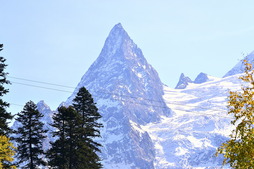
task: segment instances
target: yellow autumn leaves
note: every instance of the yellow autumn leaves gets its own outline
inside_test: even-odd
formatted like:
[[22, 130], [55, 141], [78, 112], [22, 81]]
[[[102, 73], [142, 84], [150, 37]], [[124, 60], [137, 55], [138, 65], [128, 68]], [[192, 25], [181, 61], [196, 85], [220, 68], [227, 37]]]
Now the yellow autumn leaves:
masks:
[[[10, 139], [5, 136], [0, 135], [0, 168], [3, 169], [1, 168], [6, 168], [5, 164], [12, 162], [14, 160], [13, 157], [15, 154], [15, 149], [16, 149], [10, 141]], [[16, 169], [16, 167], [11, 165], [10, 167], [8, 164], [8, 168], [12, 169]]]
[[233, 115], [233, 119], [231, 122], [235, 127], [230, 136], [229, 140], [221, 145], [218, 149], [216, 155], [221, 154], [224, 156], [224, 164], [229, 164], [231, 168], [241, 169], [254, 168], [254, 77], [253, 79], [254, 72], [252, 68], [252, 65], [244, 61], [245, 69], [245, 74], [239, 78], [245, 82], [240, 91], [230, 91], [228, 99], [228, 114]]

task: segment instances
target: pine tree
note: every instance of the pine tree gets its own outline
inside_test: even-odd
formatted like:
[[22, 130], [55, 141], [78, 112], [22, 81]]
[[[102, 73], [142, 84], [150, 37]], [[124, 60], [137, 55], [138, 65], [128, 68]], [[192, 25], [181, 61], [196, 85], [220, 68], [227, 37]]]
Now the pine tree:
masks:
[[99, 168], [103, 168], [100, 162], [101, 161], [98, 155], [96, 154], [100, 151], [99, 147], [102, 145], [93, 140], [95, 139], [94, 138], [100, 137], [100, 131], [99, 129], [104, 126], [100, 123], [98, 121], [101, 117], [94, 101], [91, 94], [89, 92], [85, 87], [81, 87], [83, 88], [80, 88], [76, 96], [73, 101], [73, 106], [76, 110], [82, 117], [82, 120], [81, 125], [83, 129], [83, 132], [81, 136], [82, 143], [86, 145], [84, 146], [88, 149], [86, 159], [83, 161], [86, 163], [85, 165], [95, 169]]
[[[0, 58], [0, 168], [16, 168], [11, 163], [13, 160], [12, 155], [13, 157], [15, 153], [14, 148], [8, 137], [11, 133], [12, 131], [9, 127], [8, 125], [10, 120], [12, 120], [13, 116], [8, 112], [6, 111], [7, 107], [8, 109], [9, 103], [6, 102], [1, 98], [10, 91], [3, 86], [11, 83], [6, 79], [7, 73], [4, 71], [7, 65], [5, 63], [6, 59], [4, 59], [1, 55]], [[3, 44], [0, 44], [0, 51], [4, 50], [3, 49]]]
[[230, 94], [228, 98], [228, 110], [229, 108], [228, 114], [232, 114], [234, 118], [231, 122], [236, 128], [233, 130], [229, 140], [221, 145], [218, 149], [216, 155], [222, 154], [224, 156], [224, 160], [223, 164], [229, 164], [233, 168], [245, 169], [249, 168], [253, 168], [254, 164], [254, 105], [254, 77], [253, 79], [254, 72], [252, 68], [251, 64], [247, 63], [247, 61], [243, 61], [245, 62], [245, 75], [239, 78], [244, 81], [248, 85], [243, 86], [241, 91], [230, 91]]
[[51, 142], [51, 148], [47, 151], [47, 156], [49, 160], [49, 166], [53, 168], [70, 169], [74, 168], [83, 169], [83, 168], [84, 167], [79, 165], [80, 157], [79, 159], [80, 154], [79, 154], [82, 150], [79, 149], [79, 143], [80, 133], [82, 133], [81, 122], [81, 118], [74, 108], [70, 106], [71, 107], [65, 108], [67, 107], [62, 107], [58, 108], [58, 112], [52, 117], [54, 121], [52, 125], [56, 130], [52, 132], [53, 136], [58, 138], [55, 142]]
[[47, 152], [47, 158], [49, 159], [48, 163], [51, 168], [67, 169], [69, 168], [68, 165], [69, 164], [68, 159], [68, 153], [69, 149], [66, 127], [68, 125], [67, 122], [67, 117], [68, 113], [67, 112], [68, 110], [64, 107], [59, 107], [57, 113], [54, 114], [53, 119], [53, 124], [50, 125], [55, 128], [55, 131], [52, 132], [53, 137], [57, 137], [56, 141], [54, 142], [50, 142], [51, 146], [51, 147]]
[[95, 138], [100, 136], [99, 128], [103, 125], [96, 121], [102, 116], [98, 113], [98, 110], [94, 103], [91, 95], [85, 88], [81, 88], [78, 93], [74, 101], [73, 107], [69, 106], [68, 108], [64, 107], [60, 107], [57, 112], [53, 117], [54, 121], [52, 125], [56, 130], [52, 133], [54, 137], [58, 137], [56, 141], [51, 143], [51, 147], [47, 153], [48, 158], [50, 167], [54, 168], [69, 169], [98, 169], [102, 167], [99, 156], [95, 153], [100, 152], [99, 148], [101, 145], [93, 140]]
[[10, 139], [5, 136], [1, 136], [0, 134], [0, 168], [3, 169], [16, 169], [16, 167], [10, 163], [14, 160], [13, 157], [15, 154], [15, 149], [16, 149], [10, 141]]
[[40, 121], [43, 116], [37, 109], [37, 107], [34, 102], [30, 101], [28, 102], [27, 102], [23, 109], [17, 116], [16, 121], [20, 122], [21, 126], [14, 132], [19, 136], [15, 138], [16, 141], [18, 145], [18, 150], [17, 155], [19, 164], [25, 162], [25, 166], [22, 168], [28, 168], [32, 169], [39, 168], [37, 167], [43, 165], [44, 167], [45, 163], [41, 158], [44, 154], [42, 147], [43, 140], [46, 138], [45, 133], [48, 131], [43, 129], [44, 124]]
[[[6, 109], [9, 105], [10, 104], [2, 100], [2, 97], [6, 94], [7, 94], [9, 90], [4, 87], [4, 85], [9, 84], [11, 83], [5, 78], [8, 73], [7, 73], [4, 71], [7, 65], [5, 63], [6, 59], [4, 59], [1, 55], [0, 58], [0, 135], [4, 135], [8, 136], [10, 134], [11, 130], [8, 125], [8, 120], [10, 120], [14, 117], [10, 114], [12, 113], [7, 112]], [[0, 50], [1, 52], [3, 48], [3, 44], [0, 44]]]

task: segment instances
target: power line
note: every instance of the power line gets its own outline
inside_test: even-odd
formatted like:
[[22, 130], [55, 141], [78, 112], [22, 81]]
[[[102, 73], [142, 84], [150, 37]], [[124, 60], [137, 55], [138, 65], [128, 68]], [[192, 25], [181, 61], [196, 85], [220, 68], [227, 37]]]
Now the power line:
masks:
[[61, 92], [72, 93], [71, 91], [62, 90], [53, 88], [45, 87], [36, 85], [32, 85], [30, 84], [17, 82], [11, 81], [11, 83], [16, 84], [24, 85], [27, 86], [40, 88], [45, 89], [57, 91]]
[[[114, 96], [118, 96], [122, 98], [124, 97], [129, 98], [141, 100], [145, 100], [153, 102], [157, 102], [163, 104], [170, 104], [183, 106], [188, 107], [197, 108], [205, 110], [209, 109], [215, 111], [226, 111], [222, 109], [214, 109], [202, 107], [187, 105], [176, 103], [178, 102], [172, 103], [174, 102], [166, 103], [167, 102], [157, 100], [149, 99], [141, 97], [133, 96], [129, 95], [125, 95], [109, 92], [98, 91], [95, 93], [101, 93], [108, 94]], [[70, 91], [69, 91], [52, 88], [35, 85], [24, 83], [23, 83], [12, 81], [13, 84], [25, 85], [26, 86], [35, 87], [50, 90], [56, 91], [70, 93], [74, 93]], [[8, 77], [13, 78], [26, 81], [38, 83], [62, 87], [66, 87], [74, 89], [73, 87], [67, 86], [62, 85], [58, 84], [44, 82], [31, 80], [29, 79], [14, 77]], [[164, 108], [171, 108], [169, 107], [160, 105], [146, 104], [137, 102], [127, 101], [125, 99], [125, 102], [131, 102], [135, 104], [139, 104], [141, 105], [157, 107]], [[99, 97], [98, 94], [97, 97]], [[124, 100], [119, 100], [122, 101]], [[13, 105], [15, 105], [14, 103]]]
[[[124, 97], [136, 99], [147, 100], [153, 102], [157, 102], [162, 104], [166, 104], [166, 103], [162, 101], [158, 101], [144, 98], [140, 97], [129, 96], [127, 95], [116, 94], [116, 93], [105, 92], [99, 91], [101, 92], [97, 92], [95, 93], [100, 93], [109, 94], [113, 96], [116, 95], [114, 96], [119, 96]], [[25, 83], [16, 82], [12, 81], [13, 84], [18, 84], [27, 86], [40, 88], [50, 90], [56, 91], [70, 93], [74, 93], [70, 91], [63, 90], [52, 88], [45, 87], [36, 85], [33, 85]], [[201, 107], [194, 106], [181, 104], [177, 103], [171, 103], [173, 102], [167, 104], [179, 105], [182, 106], [195, 108], [204, 109], [204, 110], [209, 109], [209, 108]], [[159, 107], [163, 108], [167, 108], [169, 107], [158, 105], [160, 106], [156, 105], [140, 103], [134, 102], [141, 105], [143, 105], [141, 104], [148, 106]], [[217, 108], [216, 110], [220, 111], [223, 109], [219, 110]], [[211, 109], [211, 107], [210, 110], [214, 110], [216, 109]], [[97, 96], [98, 98], [98, 95], [94, 95]], [[120, 101], [122, 101], [121, 99]]]
[[[102, 91], [102, 90], [100, 91], [94, 91], [97, 93], [103, 93], [113, 95], [124, 97], [127, 97], [136, 99], [140, 99], [154, 102], [158, 102], [160, 103], [163, 101], [151, 99], [145, 98], [141, 96], [137, 96], [125, 95], [111, 92], [107, 91]], [[75, 89], [77, 88], [73, 87], [67, 86], [60, 84], [52, 83], [40, 81], [37, 81], [25, 78], [16, 77], [12, 76], [7, 76], [10, 78], [21, 80], [37, 83], [39, 83], [49, 85], [61, 87], [64, 87], [69, 88], [74, 90]], [[70, 93], [70, 91], [62, 90], [51, 88], [41, 86], [22, 83], [18, 82], [11, 82], [13, 83], [25, 85], [35, 87], [47, 89], [52, 90], [61, 91]], [[169, 104], [177, 104], [177, 102], [172, 102]], [[192, 107], [191, 105], [190, 107]], [[194, 105], [193, 107], [195, 107]]]
[[12, 76], [7, 76], [8, 78], [20, 80], [26, 81], [30, 82], [43, 84], [55, 86], [68, 88], [73, 89], [75, 88], [73, 87], [72, 87], [64, 85], [52, 83], [39, 81], [27, 79], [25, 78], [14, 77]]
[[[148, 101], [155, 102], [159, 103], [164, 104], [165, 102], [157, 100], [149, 99], [141, 97], [134, 96], [128, 95], [119, 94], [111, 92], [97, 91], [94, 93], [100, 93], [109, 94], [109, 95], [122, 97], [135, 99], [140, 100], [146, 100]], [[35, 85], [24, 83], [16, 82], [14, 81], [10, 81], [14, 84], [24, 85], [27, 86], [40, 88], [50, 90], [62, 92], [69, 93], [73, 93], [73, 92], [65, 90], [58, 89], [46, 87]], [[188, 105], [180, 104], [176, 102], [171, 102], [167, 104], [180, 105], [180, 106], [184, 105], [185, 107], [189, 107], [203, 109], [209, 109], [205, 107], [200, 107]], [[159, 107], [157, 106], [153, 105], [155, 106], [153, 107]], [[51, 84], [53, 83], [48, 83]], [[60, 86], [62, 85], [57, 85]]]
[[23, 107], [23, 105], [14, 103], [10, 103], [8, 104], [12, 105], [20, 107]]
[[[54, 86], [63, 87], [73, 89], [75, 89], [75, 87], [72, 87], [59, 84], [46, 82], [33, 80], [25, 78], [16, 77], [12, 76], [7, 76], [10, 78], [20, 80], [31, 82], [43, 84]], [[160, 102], [162, 101], [150, 99], [141, 97], [133, 96], [130, 95], [126, 96], [128, 95], [123, 95], [119, 94], [106, 91], [105, 92], [103, 91], [98, 91], [95, 93], [102, 93], [114, 95], [125, 97], [128, 97], [136, 99], [140, 99], [141, 98], [141, 99], [150, 101], [155, 102]], [[47, 89], [52, 90], [67, 92], [70, 92], [68, 91], [56, 89], [45, 87], [40, 86], [36, 85], [26, 84], [28, 83], [23, 83], [12, 81], [10, 82], [13, 83], [25, 85], [35, 87]]]

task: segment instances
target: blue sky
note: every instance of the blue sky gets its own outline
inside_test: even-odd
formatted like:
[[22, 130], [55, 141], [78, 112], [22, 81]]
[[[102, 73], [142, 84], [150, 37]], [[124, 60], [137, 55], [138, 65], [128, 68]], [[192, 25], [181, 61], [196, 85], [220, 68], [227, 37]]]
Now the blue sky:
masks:
[[[163, 82], [173, 88], [174, 88], [182, 72], [193, 79], [201, 72], [217, 77], [221, 77], [246, 55], [254, 50], [254, 15], [253, 10], [254, 2], [250, 0], [243, 1], [235, 0], [215, 0], [211, 1], [197, 0], [184, 0], [178, 1], [174, 0], [109, 0], [105, 1], [99, 0], [53, 0], [26, 0], [22, 1], [18, 0], [7, 1], [1, 0], [0, 11], [1, 16], [0, 29], [0, 43], [4, 43], [4, 49], [0, 54], [7, 59], [8, 71], [11, 77], [16, 77], [75, 87], [89, 67], [98, 56], [111, 29], [116, 24], [120, 22], [133, 40], [140, 47], [149, 63], [157, 70]], [[10, 87], [10, 93], [4, 98], [11, 103], [10, 111], [16, 113], [23, 108], [14, 104], [23, 105], [30, 100], [37, 102], [43, 99], [54, 110], [61, 102], [66, 100], [70, 93], [55, 91], [17, 84], [17, 82], [69, 91], [74, 90], [13, 79], [8, 79], [14, 82]]]

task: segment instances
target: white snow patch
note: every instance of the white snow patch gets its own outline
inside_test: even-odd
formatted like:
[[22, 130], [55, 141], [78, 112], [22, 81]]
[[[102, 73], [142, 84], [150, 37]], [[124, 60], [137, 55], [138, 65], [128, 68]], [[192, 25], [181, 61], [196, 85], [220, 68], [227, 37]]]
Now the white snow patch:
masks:
[[227, 98], [229, 90], [238, 90], [241, 88], [241, 84], [238, 79], [239, 75], [223, 78], [209, 77], [209, 81], [201, 84], [191, 84], [185, 89], [172, 89], [164, 85], [164, 98], [167, 105], [170, 108], [175, 112], [171, 117], [161, 117], [161, 121], [158, 123], [150, 123], [142, 127], [142, 129], [148, 132], [155, 145], [156, 156], [155, 159], [155, 168], [159, 169], [179, 167], [182, 168], [217, 168], [220, 164], [212, 159], [214, 158], [207, 156], [213, 152], [215, 152], [220, 140], [222, 140], [229, 135], [233, 128], [230, 124], [231, 117], [227, 113]]
[[129, 120], [132, 127], [132, 128], [140, 133], [145, 133], [145, 132], [141, 127], [141, 126], [131, 120]]
[[177, 156], [181, 156], [187, 153], [189, 151], [185, 148], [181, 147], [177, 147], [175, 151], [175, 155]]

